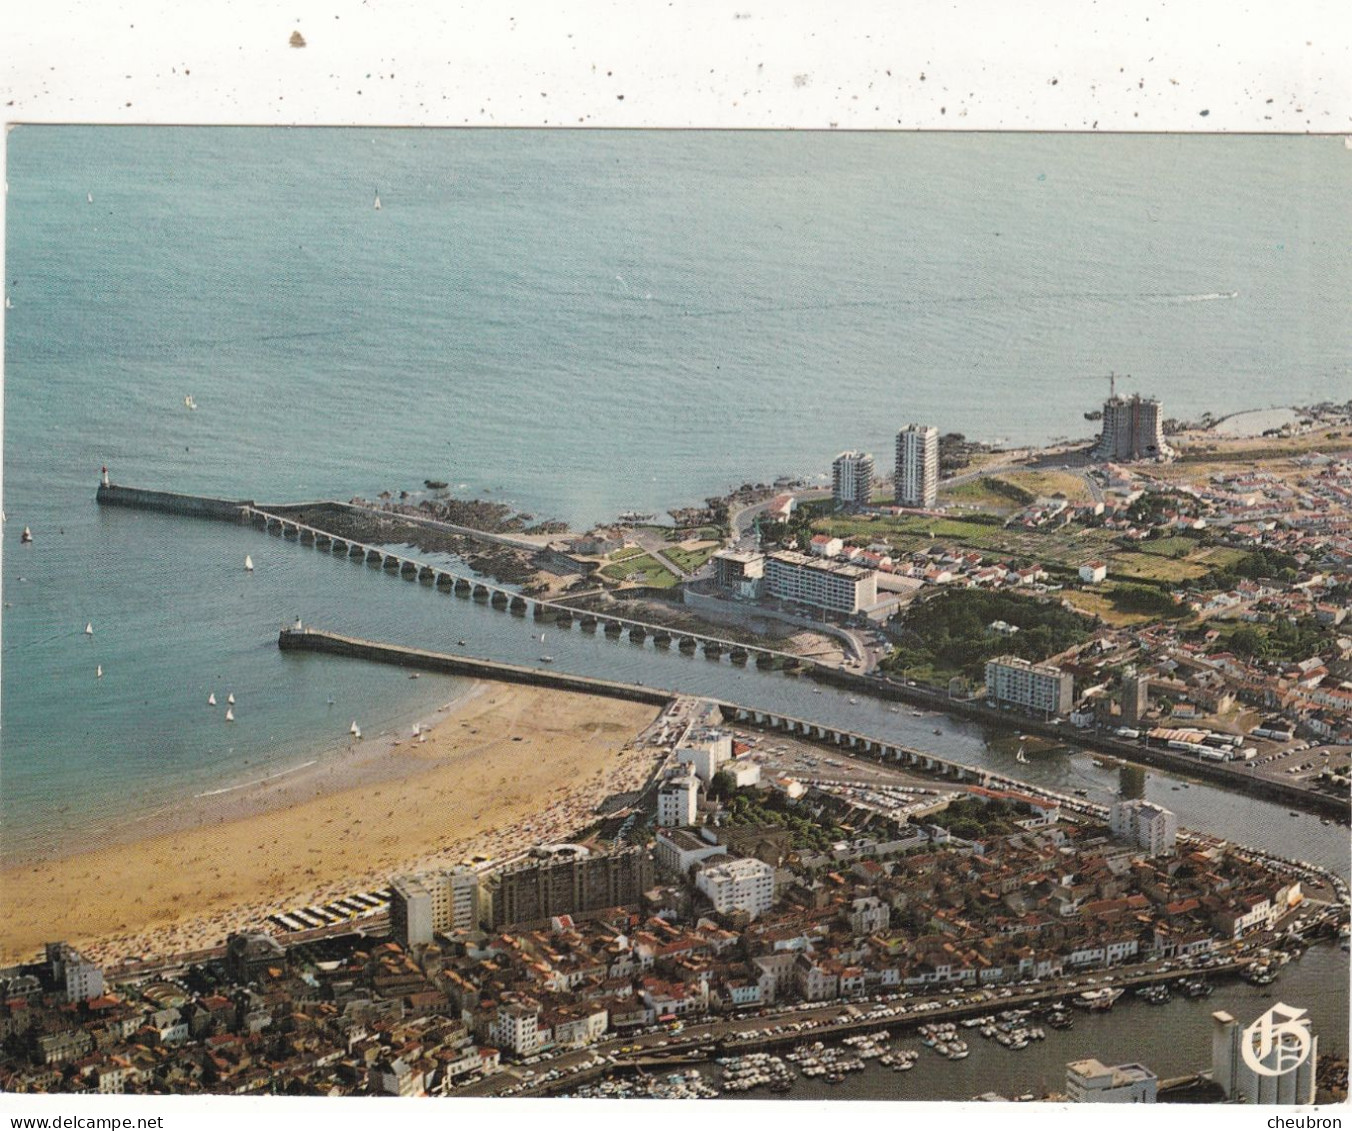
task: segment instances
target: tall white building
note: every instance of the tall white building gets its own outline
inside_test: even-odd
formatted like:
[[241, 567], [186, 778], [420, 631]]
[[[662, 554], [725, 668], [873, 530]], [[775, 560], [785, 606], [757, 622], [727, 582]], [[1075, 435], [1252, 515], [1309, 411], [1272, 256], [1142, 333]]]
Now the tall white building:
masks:
[[719, 771], [720, 766], [732, 759], [732, 733], [718, 728], [697, 728], [687, 734], [675, 751], [678, 764], [687, 765], [702, 782], [708, 785]]
[[986, 698], [997, 705], [1006, 703], [1049, 716], [1068, 714], [1073, 705], [1073, 676], [1050, 664], [1035, 664], [1016, 656], [1002, 656], [986, 661]]
[[871, 500], [871, 486], [874, 473], [874, 460], [870, 453], [847, 451], [839, 454], [834, 460], [832, 469], [833, 499], [837, 505], [846, 504], [867, 505]]
[[83, 957], [74, 947], [62, 942], [46, 944], [45, 953], [54, 980], [64, 988], [66, 1001], [72, 1003], [89, 1000], [100, 996], [104, 993], [105, 985], [101, 968]]
[[695, 824], [699, 785], [698, 779], [691, 775], [668, 780], [659, 787], [657, 822], [660, 827], [682, 827]]
[[877, 604], [877, 572], [872, 570], [815, 558], [798, 552], [785, 550], [770, 554], [765, 563], [765, 590], [771, 597], [847, 614], [853, 614]]
[[1107, 1067], [1095, 1058], [1088, 1058], [1067, 1064], [1066, 1092], [1071, 1102], [1124, 1103], [1155, 1103], [1157, 1099], [1158, 1080], [1153, 1072], [1139, 1064], [1125, 1064]]
[[754, 917], [768, 911], [773, 904], [773, 890], [774, 868], [769, 864], [750, 857], [731, 859], [703, 867], [696, 875], [696, 887], [711, 900], [717, 912], [743, 911]]
[[434, 933], [460, 929], [472, 930], [478, 927], [480, 918], [480, 878], [476, 869], [462, 865], [453, 869], [414, 875], [397, 876], [391, 884], [392, 895], [390, 907], [391, 926], [395, 937], [406, 945], [432, 942]]
[[1152, 802], [1138, 799], [1115, 802], [1110, 811], [1110, 829], [1113, 834], [1144, 849], [1152, 856], [1170, 852], [1174, 849], [1177, 835], [1177, 819], [1174, 813]]
[[900, 506], [929, 507], [936, 503], [939, 474], [939, 433], [936, 427], [912, 424], [897, 433], [895, 467], [895, 500]]

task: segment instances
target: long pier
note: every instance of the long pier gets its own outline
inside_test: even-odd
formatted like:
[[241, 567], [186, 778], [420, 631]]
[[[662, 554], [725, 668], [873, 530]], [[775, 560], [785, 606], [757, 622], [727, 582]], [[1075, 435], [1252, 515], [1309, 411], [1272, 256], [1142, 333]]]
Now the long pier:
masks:
[[277, 641], [282, 651], [303, 651], [342, 656], [447, 674], [482, 678], [547, 687], [661, 706], [667, 705], [675, 693], [653, 688], [503, 663], [474, 657], [462, 656], [375, 642], [311, 628], [282, 628]]

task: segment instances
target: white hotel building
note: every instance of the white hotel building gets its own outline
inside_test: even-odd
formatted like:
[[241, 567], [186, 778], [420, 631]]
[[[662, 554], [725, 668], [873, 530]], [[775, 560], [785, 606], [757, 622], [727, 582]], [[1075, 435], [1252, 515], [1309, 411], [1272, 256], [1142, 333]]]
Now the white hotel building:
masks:
[[1001, 656], [986, 662], [986, 699], [995, 704], [1009, 704], [1048, 716], [1068, 714], [1073, 705], [1073, 676], [1050, 664], [1033, 664], [1017, 656]]
[[771, 909], [774, 896], [774, 868], [769, 864], [753, 858], [736, 858], [703, 867], [696, 875], [696, 887], [711, 900], [717, 912], [743, 911], [754, 917]]
[[871, 487], [874, 471], [874, 461], [871, 454], [853, 451], [847, 451], [839, 454], [832, 463], [833, 499], [837, 505], [846, 504], [867, 505], [871, 500]]
[[778, 599], [821, 608], [852, 616], [877, 603], [876, 571], [816, 558], [794, 551], [779, 551], [769, 555], [765, 562], [765, 588], [768, 595]]
[[1112, 807], [1110, 813], [1110, 829], [1114, 836], [1120, 837], [1144, 849], [1152, 856], [1174, 851], [1177, 834], [1177, 819], [1174, 813], [1152, 802], [1137, 799], [1117, 802]]
[[932, 507], [936, 503], [939, 474], [939, 435], [937, 427], [912, 424], [897, 433], [895, 467], [895, 500], [900, 506], [919, 507]]

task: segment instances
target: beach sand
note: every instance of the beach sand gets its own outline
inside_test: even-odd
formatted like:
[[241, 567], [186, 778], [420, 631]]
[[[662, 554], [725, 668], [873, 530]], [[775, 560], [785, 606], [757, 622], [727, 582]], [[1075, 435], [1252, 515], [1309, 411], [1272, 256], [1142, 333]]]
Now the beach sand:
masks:
[[0, 961], [29, 961], [45, 941], [66, 940], [105, 964], [145, 954], [169, 954], [221, 945], [230, 930], [263, 927], [266, 914], [385, 886], [400, 871], [453, 864], [472, 851], [498, 858], [586, 826], [603, 797], [640, 786], [654, 765], [654, 752], [625, 747], [658, 715], [654, 707], [542, 688], [479, 682], [465, 697], [441, 710], [423, 742], [406, 735], [356, 742], [284, 777], [198, 798], [133, 835], [121, 830], [110, 844], [62, 858], [8, 864], [0, 873]]

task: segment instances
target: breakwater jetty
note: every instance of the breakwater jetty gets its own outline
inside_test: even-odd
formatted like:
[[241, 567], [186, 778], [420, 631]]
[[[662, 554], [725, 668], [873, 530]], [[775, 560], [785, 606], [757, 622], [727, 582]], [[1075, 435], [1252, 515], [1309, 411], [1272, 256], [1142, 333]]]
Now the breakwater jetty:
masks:
[[131, 487], [103, 482], [97, 488], [96, 501], [102, 506], [115, 506], [155, 511], [189, 517], [235, 522], [246, 522], [246, 512], [253, 504], [251, 500], [233, 500]]
[[441, 653], [370, 641], [302, 626], [282, 629], [277, 642], [281, 650], [328, 654], [453, 675], [485, 678], [603, 696], [659, 706], [667, 705], [675, 693], [652, 688], [508, 664], [472, 657]]

